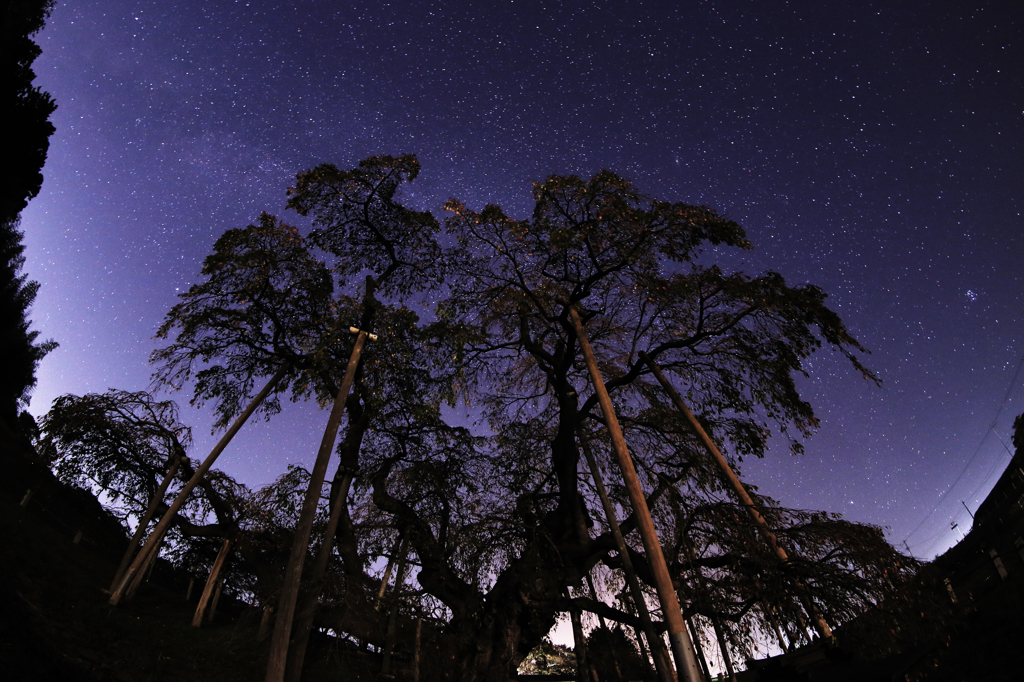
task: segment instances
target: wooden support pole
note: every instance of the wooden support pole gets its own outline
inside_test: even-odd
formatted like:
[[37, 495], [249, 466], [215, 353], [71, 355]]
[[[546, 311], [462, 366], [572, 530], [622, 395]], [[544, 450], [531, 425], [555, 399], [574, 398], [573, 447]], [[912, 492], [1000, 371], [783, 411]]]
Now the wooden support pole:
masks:
[[[623, 678], [617, 655], [614, 650], [609, 650], [608, 655], [611, 659], [617, 680], [621, 681]], [[592, 598], [596, 602], [600, 601], [596, 592], [595, 586], [590, 571], [585, 574], [586, 582]], [[599, 612], [598, 617], [601, 629], [605, 631], [610, 635], [611, 631], [604, 617]]]
[[212, 623], [215, 617], [216, 609], [221, 595], [224, 582], [222, 577], [218, 579], [216, 589], [210, 605], [207, 621]]
[[322, 586], [322, 579], [325, 575], [342, 509], [347, 505], [348, 494], [353, 478], [353, 472], [347, 470], [343, 475], [336, 497], [332, 505], [327, 525], [308, 582], [309, 587], [302, 597], [293, 628], [293, 636], [286, 667], [286, 681], [291, 682], [300, 681], [310, 634], [315, 618]]
[[655, 581], [680, 679], [689, 682], [699, 682], [703, 679], [689, 638], [656, 530], [647, 505], [643, 490], [633, 464], [612, 403], [575, 305], [569, 305], [568, 312], [579, 342], [611, 437], [637, 522], [638, 528]]
[[[574, 649], [576, 660], [576, 682], [590, 682], [590, 667], [585, 635], [583, 631], [581, 617], [579, 609], [575, 607], [570, 607], [570, 617], [572, 626], [574, 641]], [[571, 600], [572, 596], [568, 588], [565, 588], [567, 597]]]
[[[642, 629], [634, 626], [633, 631], [641, 658], [647, 665], [655, 660], [653, 656], [648, 654], [648, 650], [645, 644], [644, 634]], [[624, 591], [620, 595], [627, 612], [632, 614], [635, 609], [632, 607], [633, 601], [628, 593]], [[671, 672], [671, 679], [675, 680], [674, 669]], [[657, 673], [657, 666], [655, 666], [656, 670]], [[659, 674], [659, 679], [662, 679]]]
[[386, 676], [391, 676], [391, 662], [394, 650], [397, 631], [397, 622], [402, 590], [404, 583], [407, 564], [407, 553], [403, 552], [399, 561], [397, 569], [395, 586], [392, 592], [392, 600], [385, 638], [381, 675]]
[[731, 682], [736, 682], [736, 678], [730, 654], [725, 636], [718, 619], [716, 615], [712, 614], [711, 618], [713, 626], [726, 669], [728, 673]]
[[774, 615], [773, 610], [762, 598], [760, 602], [762, 609], [770, 623], [784, 653], [789, 653], [789, 646], [783, 636], [777, 620]]
[[710, 680], [711, 676], [709, 667], [703, 650], [703, 646], [700, 640], [699, 635], [692, 618], [685, 618], [688, 627], [701, 668], [706, 680]]
[[[666, 378], [657, 363], [644, 352], [639, 352], [639, 358], [647, 364], [676, 407], [684, 416], [711, 455], [723, 476], [732, 488], [742, 505], [746, 507], [754, 522], [772, 550], [783, 564], [789, 563], [790, 559], [763, 517], [746, 489], [713, 441], [704, 430], [699, 422], [683, 401], [680, 395]], [[832, 639], [832, 631], [809, 597], [805, 596], [805, 606], [824, 639]], [[800, 590], [805, 591], [801, 583], [797, 585]]]
[[423, 617], [418, 617], [416, 627], [414, 645], [412, 678], [414, 682], [420, 682], [421, 643], [422, 627]]
[[147, 544], [152, 543], [153, 550], [149, 554], [144, 560], [139, 570], [129, 584], [125, 593], [125, 598], [129, 600], [133, 599], [143, 583], [148, 582], [155, 568], [156, 563], [159, 557], [159, 550], [162, 544], [164, 537], [164, 532], [155, 538], [156, 528], [147, 540]]
[[[619, 555], [633, 602], [642, 625], [643, 632], [651, 649], [651, 656], [660, 680], [664, 682], [675, 682], [675, 673], [660, 638], [656, 635], [642, 589], [616, 517], [615, 510], [610, 500], [599, 469], [587, 439], [580, 433], [579, 441], [586, 459]], [[642, 650], [643, 645], [638, 633], [637, 637]]]
[[379, 611], [382, 599], [386, 591], [391, 574], [397, 557], [404, 556], [404, 539], [400, 536], [396, 541], [382, 577], [380, 587], [376, 596], [374, 607], [375, 610]]
[[190, 600], [193, 589], [194, 588], [195, 580], [194, 576], [190, 576], [190, 578], [186, 593], [186, 602]]
[[171, 506], [164, 514], [154, 530], [125, 573], [120, 583], [112, 592], [109, 603], [113, 606], [117, 606], [128, 590], [138, 572], [156, 550], [156, 546], [163, 537], [177, 513], [184, 504], [193, 489], [201, 480], [243, 425], [271, 391], [285, 375], [290, 366], [286, 361], [235, 421], [176, 497]]
[[270, 622], [274, 609], [272, 604], [268, 603], [263, 605], [263, 610], [257, 634], [257, 641], [261, 642], [265, 640], [269, 634]]
[[231, 539], [225, 539], [216, 557], [193, 618], [192, 627], [201, 627], [204, 613], [218, 584], [221, 571], [230, 552], [231, 543]]
[[142, 517], [124, 555], [111, 584], [110, 590], [111, 594], [121, 581], [133, 558], [143, 536], [159, 505], [163, 500], [166, 491], [177, 472], [180, 465], [182, 455], [178, 453], [173, 453], [168, 469], [163, 479], [152, 497], [148, 506]]
[[266, 682], [284, 682], [296, 604], [311, 531], [320, 497], [327, 468], [337, 435], [349, 391], [352, 385], [363, 347], [369, 335], [366, 331], [356, 330], [357, 336], [342, 384], [335, 399], [315, 462], [300, 514], [279, 600], [266, 677]]

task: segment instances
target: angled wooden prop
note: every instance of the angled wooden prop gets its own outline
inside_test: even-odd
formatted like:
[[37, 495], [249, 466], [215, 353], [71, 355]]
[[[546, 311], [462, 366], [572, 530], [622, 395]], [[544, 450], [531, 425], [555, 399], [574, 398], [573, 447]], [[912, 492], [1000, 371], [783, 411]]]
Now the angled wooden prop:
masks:
[[199, 603], [195, 612], [192, 624], [193, 627], [201, 627], [203, 616], [215, 590], [219, 584], [220, 575], [231, 547], [231, 539], [225, 539], [212, 567]]
[[675, 674], [665, 650], [663, 640], [656, 635], [647, 605], [627, 547], [600, 472], [588, 442], [580, 435], [579, 439], [607, 519], [620, 558], [632, 599], [642, 626], [643, 632], [649, 644], [660, 682], [675, 682]]
[[[760, 513], [748, 492], [718, 448], [683, 401], [680, 395], [666, 378], [657, 363], [644, 352], [640, 352], [638, 357], [648, 365], [677, 408], [686, 418], [711, 455], [723, 476], [732, 488], [742, 504], [746, 508], [771, 549], [782, 563], [789, 563], [790, 559], [784, 548], [779, 544], [776, 536], [770, 529], [765, 519]], [[824, 639], [829, 640], [833, 638], [832, 631], [810, 599], [804, 604]], [[798, 583], [800, 590], [805, 589], [802, 584]]]
[[363, 347], [367, 339], [376, 340], [377, 336], [351, 326], [349, 331], [357, 336], [346, 370], [345, 375], [334, 402], [315, 462], [300, 514], [279, 600], [271, 646], [266, 678], [266, 682], [283, 682], [285, 678], [288, 655], [296, 604], [311, 532], [328, 465], [343, 415], [348, 394], [351, 388], [360, 359]]
[[688, 682], [700, 682], [702, 677], [671, 580], [667, 565], [645, 497], [625, 441], [612, 403], [575, 305], [571, 303], [568, 307], [569, 316], [584, 355], [594, 388], [599, 400], [606, 424], [612, 439], [616, 455], [637, 520], [642, 542], [653, 572], [660, 601], [668, 629], [669, 637], [680, 678]]
[[169, 467], [157, 490], [152, 497], [148, 507], [140, 521], [132, 538], [111, 584], [110, 590], [111, 594], [121, 581], [133, 558], [147, 527], [152, 519], [159, 504], [163, 499], [169, 485], [176, 474], [181, 463], [183, 455], [176, 452], [172, 457]]
[[168, 510], [164, 514], [124, 575], [119, 584], [112, 592], [109, 603], [113, 606], [117, 606], [133, 582], [143, 565], [149, 563], [150, 555], [155, 551], [178, 511], [183, 506], [192, 490], [202, 479], [247, 420], [287, 372], [290, 366], [286, 361], [236, 420], [196, 471], [190, 480], [179, 493]]

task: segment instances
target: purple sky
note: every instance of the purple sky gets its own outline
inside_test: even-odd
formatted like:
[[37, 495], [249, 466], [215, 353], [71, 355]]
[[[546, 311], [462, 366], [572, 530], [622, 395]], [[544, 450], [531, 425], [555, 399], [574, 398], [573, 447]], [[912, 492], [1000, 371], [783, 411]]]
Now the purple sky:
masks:
[[[866, 360], [884, 381], [881, 390], [868, 385], [828, 352], [813, 360], [804, 387], [823, 423], [800, 459], [778, 451], [744, 466], [744, 478], [788, 506], [841, 511], [849, 518], [890, 527], [889, 539], [929, 558], [960, 538], [950, 523], [970, 524], [961, 500], [973, 511], [1006, 465], [1013, 417], [1024, 411], [1024, 240], [1021, 215], [1024, 184], [1024, 7], [1019, 3], [912, 3], [913, 11], [887, 3], [627, 2], [370, 2], [366, 3], [164, 2], [64, 0], [41, 33], [37, 83], [59, 102], [43, 190], [23, 214], [29, 275], [43, 284], [31, 317], [42, 334], [62, 345], [43, 362], [31, 410], [39, 416], [59, 394], [146, 387], [155, 329], [223, 230], [248, 224], [264, 209], [302, 226], [282, 208], [293, 174], [324, 161], [348, 168], [370, 154], [417, 153], [424, 170], [405, 197], [415, 206], [436, 211], [452, 195], [477, 208], [491, 201], [522, 217], [530, 207], [529, 183], [554, 173], [589, 175], [604, 167], [616, 171], [657, 197], [710, 205], [744, 225], [757, 251], [726, 263], [822, 286], [855, 335], [874, 353]], [[310, 466], [326, 414], [304, 403], [251, 430], [217, 464], [250, 485], [271, 481], [292, 461]], [[200, 451], [208, 446], [209, 412], [190, 413]]]

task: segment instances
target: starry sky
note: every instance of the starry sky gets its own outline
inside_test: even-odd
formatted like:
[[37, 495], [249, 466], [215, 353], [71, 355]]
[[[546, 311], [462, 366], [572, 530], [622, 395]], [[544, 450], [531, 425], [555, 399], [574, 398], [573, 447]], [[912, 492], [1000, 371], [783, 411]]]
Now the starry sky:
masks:
[[[517, 218], [529, 215], [531, 182], [555, 173], [588, 176], [603, 168], [617, 171], [655, 197], [711, 206], [745, 226], [755, 252], [711, 255], [747, 272], [778, 271], [791, 283], [819, 284], [856, 337], [872, 351], [866, 362], [884, 381], [880, 389], [864, 381], [829, 352], [815, 357], [801, 386], [823, 422], [800, 458], [776, 449], [761, 461], [743, 463], [744, 478], [788, 506], [841, 511], [850, 519], [887, 526], [890, 541], [928, 559], [960, 539], [974, 510], [1008, 463], [1012, 418], [1024, 410], [1024, 186], [1024, 7], [1018, 2], [608, 2], [507, 1], [329, 2], [60, 0], [39, 40], [36, 82], [59, 102], [42, 191], [23, 214], [28, 274], [42, 284], [32, 315], [37, 330], [62, 345], [43, 361], [30, 411], [41, 416], [58, 394], [147, 387], [154, 331], [223, 231], [251, 223], [264, 209], [302, 227], [303, 219], [283, 209], [294, 174], [324, 161], [348, 168], [369, 155], [416, 153], [424, 171], [404, 195], [409, 206], [436, 211], [453, 195], [475, 208], [497, 202]], [[217, 465], [251, 486], [269, 482], [293, 462], [311, 465], [327, 414], [304, 403], [246, 429]], [[210, 444], [210, 411], [188, 411], [201, 457]]]

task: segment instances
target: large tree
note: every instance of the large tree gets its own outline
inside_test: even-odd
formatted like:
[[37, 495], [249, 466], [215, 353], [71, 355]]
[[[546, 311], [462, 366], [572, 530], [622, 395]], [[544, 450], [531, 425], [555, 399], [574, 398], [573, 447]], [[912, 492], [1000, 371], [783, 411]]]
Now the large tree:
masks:
[[[593, 523], [600, 509], [582, 473], [579, 434], [598, 446], [609, 440], [568, 314], [569, 306], [580, 306], [588, 333], [665, 536], [672, 537], [670, 522], [656, 507], [667, 488], [696, 481], [709, 486], [715, 478], [692, 438], [637, 358], [641, 350], [660, 363], [680, 386], [726, 454], [762, 456], [772, 430], [788, 438], [794, 452], [816, 424], [811, 406], [798, 395], [794, 380], [807, 356], [825, 344], [845, 355], [867, 378], [872, 378], [855, 355], [862, 349], [824, 302], [825, 294], [815, 286], [790, 286], [775, 272], [755, 277], [723, 272], [700, 255], [705, 244], [750, 248], [741, 227], [706, 208], [649, 199], [617, 175], [603, 171], [589, 180], [555, 176], [536, 186], [533, 220], [514, 220], [492, 205], [477, 213], [453, 199], [446, 227], [455, 245], [447, 254], [447, 295], [438, 308], [450, 352], [446, 361], [457, 375], [464, 399], [484, 411], [491, 434], [476, 457], [447, 456], [444, 461], [470, 481], [447, 492], [467, 513], [437, 515], [408, 482], [419, 479], [410, 460], [383, 458], [372, 477], [372, 501], [412, 543], [419, 566], [418, 584], [451, 614], [445, 630], [455, 679], [502, 679], [512, 675], [518, 662], [544, 637], [567, 606], [563, 590], [600, 562], [617, 568], [611, 535]], [[593, 602], [585, 605], [626, 623], [636, 619]], [[486, 559], [480, 563], [463, 561], [467, 535], [475, 556]], [[633, 558], [641, 575], [651, 575], [642, 551]], [[606, 446], [597, 453], [608, 469]]]
[[[615, 590], [622, 563], [581, 455], [581, 443], [592, 448], [617, 504], [631, 559], [642, 581], [651, 584], [651, 566], [632, 533], [637, 524], [614, 472], [609, 431], [590, 381], [569, 309], [578, 309], [636, 463], [686, 614], [713, 614], [727, 622], [767, 627], [768, 614], [795, 622], [809, 618], [798, 603], [817, 604], [834, 625], [883, 595], [880, 586], [898, 559], [875, 529], [784, 509], [760, 497], [764, 516], [794, 560], [782, 567], [734, 504], [723, 499], [719, 474], [640, 356], [658, 362], [728, 459], [763, 455], [773, 433], [797, 452], [818, 421], [794, 384], [810, 354], [825, 346], [840, 354], [868, 379], [875, 379], [857, 357], [863, 351], [814, 285], [791, 286], [776, 272], [752, 276], [716, 267], [705, 248], [750, 249], [742, 228], [707, 208], [651, 199], [611, 172], [588, 179], [554, 176], [534, 187], [535, 209], [531, 220], [514, 220], [494, 205], [477, 212], [451, 199], [443, 239], [432, 215], [404, 208], [400, 191], [420, 170], [415, 157], [381, 156], [345, 172], [326, 164], [298, 176], [289, 204], [315, 223], [309, 239], [267, 215], [256, 226], [224, 235], [204, 268], [205, 277], [170, 314], [160, 333], [174, 341], [156, 354], [159, 378], [177, 386], [195, 377], [198, 400], [215, 399], [223, 425], [253, 390], [253, 379], [288, 361], [292, 397], [332, 400], [351, 344], [348, 323], [380, 336], [365, 349], [347, 405], [330, 499], [338, 525], [325, 528], [339, 555], [322, 552], [305, 598], [321, 601], [317, 625], [377, 642], [383, 631], [371, 601], [376, 585], [366, 566], [405, 540], [415, 576], [415, 607], [444, 621], [429, 637], [447, 665], [430, 674], [461, 680], [508, 678], [566, 610], [582, 608], [623, 624], [640, 625], [632, 614], [567, 589], [593, 570]], [[406, 305], [438, 301], [430, 318], [422, 322]]]

